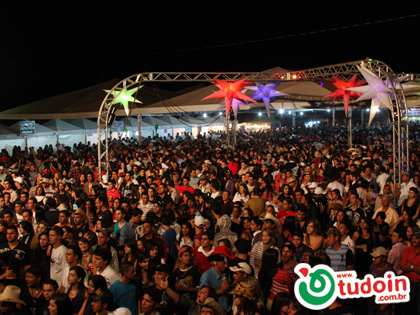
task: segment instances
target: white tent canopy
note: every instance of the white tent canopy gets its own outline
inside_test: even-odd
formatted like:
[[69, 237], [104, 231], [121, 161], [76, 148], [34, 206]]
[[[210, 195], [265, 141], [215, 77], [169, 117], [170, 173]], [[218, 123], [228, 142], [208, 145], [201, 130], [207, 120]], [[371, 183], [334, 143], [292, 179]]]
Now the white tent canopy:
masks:
[[53, 130], [49, 128], [35, 122], [35, 130], [34, 134], [20, 135], [20, 122], [17, 122], [10, 126], [9, 125], [9, 129], [17, 134], [22, 141], [26, 142], [24, 146], [30, 147], [34, 147], [36, 150], [40, 147], [44, 147], [46, 145], [53, 145], [53, 148], [57, 143], [57, 133]]
[[54, 119], [50, 120], [43, 124], [43, 126], [47, 127], [55, 131], [56, 131], [58, 138], [58, 142], [61, 144], [72, 147], [76, 142], [76, 144], [80, 142], [85, 144], [86, 138], [86, 130], [64, 121], [60, 119]]

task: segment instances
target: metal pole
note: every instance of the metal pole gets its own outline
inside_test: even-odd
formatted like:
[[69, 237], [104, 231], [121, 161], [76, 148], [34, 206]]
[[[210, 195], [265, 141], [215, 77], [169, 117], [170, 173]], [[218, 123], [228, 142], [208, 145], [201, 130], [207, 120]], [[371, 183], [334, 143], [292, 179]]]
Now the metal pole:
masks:
[[142, 138], [141, 131], [141, 125], [142, 119], [141, 114], [139, 114], [137, 115], [138, 129], [139, 143], [140, 145], [142, 140], [140, 139]]
[[335, 109], [333, 109], [332, 112], [332, 122], [331, 126], [335, 126]]
[[364, 110], [362, 109], [360, 109], [361, 113], [361, 127], [363, 127], [364, 123]]
[[352, 109], [349, 105], [348, 112], [348, 147], [351, 148], [352, 146]]

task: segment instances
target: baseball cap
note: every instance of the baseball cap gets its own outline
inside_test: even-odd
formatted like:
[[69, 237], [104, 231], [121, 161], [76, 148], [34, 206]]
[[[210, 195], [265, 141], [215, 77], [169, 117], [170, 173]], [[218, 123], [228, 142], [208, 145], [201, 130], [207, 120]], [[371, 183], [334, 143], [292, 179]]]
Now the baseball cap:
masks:
[[108, 304], [108, 306], [112, 305], [114, 300], [114, 297], [112, 293], [109, 289], [105, 288], [100, 288], [91, 296], [92, 300], [101, 301]]
[[325, 193], [324, 192], [324, 191], [322, 187], [316, 187], [314, 191], [315, 196], [316, 195]]
[[252, 270], [250, 266], [247, 262], [239, 262], [235, 265], [228, 268], [233, 272], [237, 272], [239, 271], [244, 272], [249, 275], [252, 273]]
[[194, 222], [195, 226], [200, 227], [204, 227], [205, 221], [203, 216], [199, 215], [197, 215], [194, 220]]
[[14, 178], [14, 181], [19, 182], [17, 183], [23, 184], [23, 178], [19, 176], [19, 177]]
[[376, 257], [374, 258], [381, 256], [388, 256], [388, 254], [387, 250], [383, 247], [377, 247], [371, 254], [371, 256]]

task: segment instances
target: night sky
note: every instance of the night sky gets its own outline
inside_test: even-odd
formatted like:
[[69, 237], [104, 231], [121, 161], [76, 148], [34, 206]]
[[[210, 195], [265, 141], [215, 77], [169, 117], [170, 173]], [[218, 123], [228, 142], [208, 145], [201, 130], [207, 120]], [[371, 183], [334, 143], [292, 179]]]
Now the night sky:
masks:
[[292, 70], [300, 70], [369, 58], [385, 62], [396, 72], [420, 73], [420, 64], [418, 51], [420, 10], [406, 2], [403, 7], [381, 1], [340, 2], [336, 1], [311, 1], [310, 5], [297, 0], [288, 5], [283, 1], [205, 1], [179, 1], [166, 4], [162, 1], [138, 1], [134, 4], [122, 1], [116, 2], [111, 6], [106, 2], [95, 3], [59, 2], [43, 7], [33, 2], [14, 1], [4, 5], [0, 20], [1, 48], [0, 52], [1, 72], [0, 92], [2, 110], [82, 88], [117, 78], [121, 79], [143, 71], [170, 72], [192, 71], [197, 72], [238, 72], [261, 71], [278, 66]]

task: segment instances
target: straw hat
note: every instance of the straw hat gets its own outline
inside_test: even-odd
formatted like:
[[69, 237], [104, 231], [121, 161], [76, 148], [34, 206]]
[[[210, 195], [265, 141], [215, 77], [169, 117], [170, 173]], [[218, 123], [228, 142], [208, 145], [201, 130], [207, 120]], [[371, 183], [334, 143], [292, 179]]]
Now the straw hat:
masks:
[[259, 219], [262, 221], [266, 221], [269, 220], [273, 222], [278, 230], [281, 226], [281, 224], [279, 220], [274, 216], [270, 213], [266, 213], [265, 217]]
[[239, 282], [236, 286], [229, 294], [233, 294], [236, 295], [241, 296], [250, 300], [253, 302], [255, 301], [254, 292], [255, 290], [254, 285], [247, 283], [243, 282]]
[[19, 299], [20, 293], [21, 293], [21, 289], [18, 287], [13, 285], [9, 285], [7, 286], [6, 286], [3, 292], [3, 293], [0, 294], [0, 302], [8, 302], [25, 305], [27, 304], [23, 301]]
[[213, 309], [215, 313], [215, 315], [220, 315], [224, 314], [224, 311], [222, 307], [214, 298], [209, 297], [202, 303], [199, 302], [199, 305], [209, 307]]

